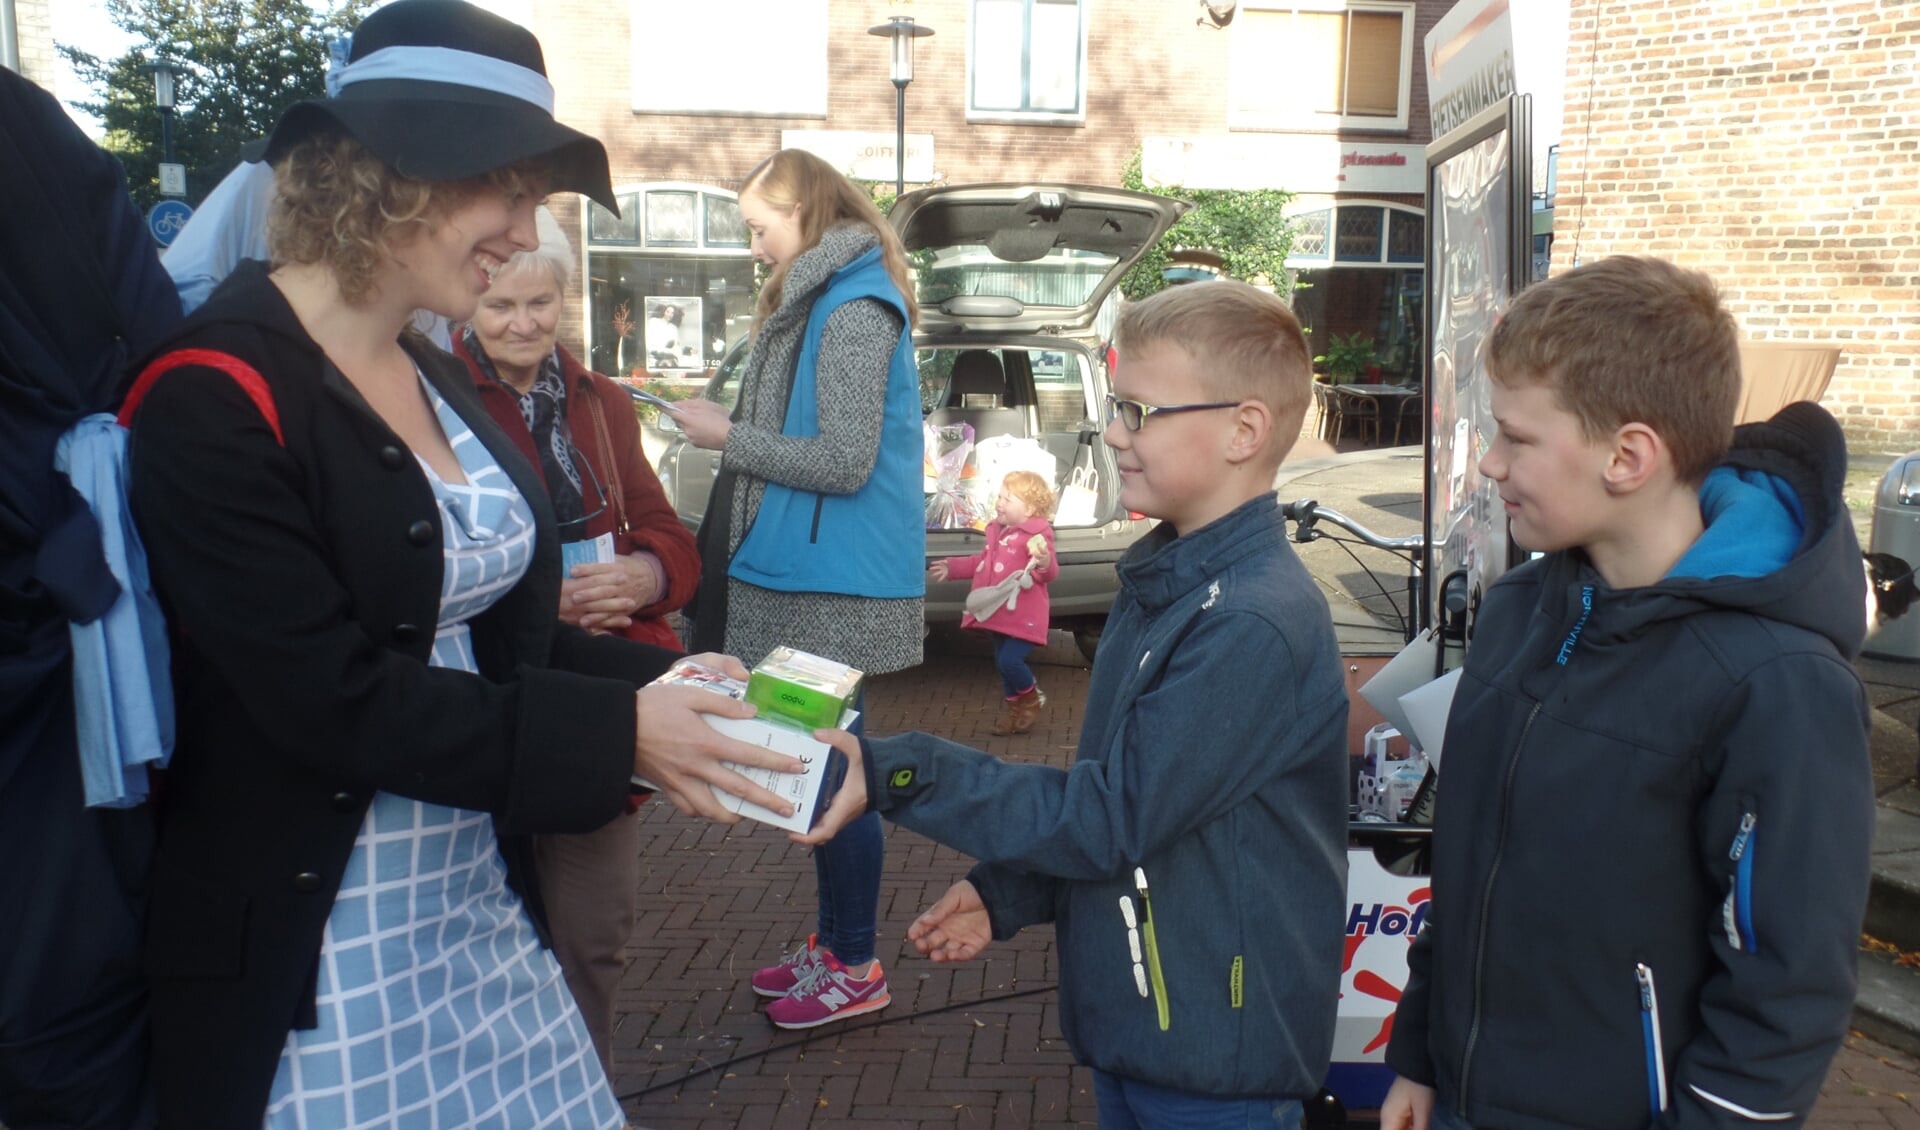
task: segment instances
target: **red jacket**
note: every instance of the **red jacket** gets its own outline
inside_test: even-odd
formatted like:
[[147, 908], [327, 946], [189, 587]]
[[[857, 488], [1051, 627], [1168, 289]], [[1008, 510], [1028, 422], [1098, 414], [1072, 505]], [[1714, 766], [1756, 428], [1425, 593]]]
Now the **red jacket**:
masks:
[[962, 628], [980, 628], [1042, 646], [1046, 644], [1051, 606], [1047, 587], [1059, 574], [1053, 527], [1045, 518], [1030, 517], [1011, 530], [996, 521], [988, 523], [985, 533], [987, 543], [979, 555], [947, 559], [950, 579], [973, 579], [971, 590], [990, 587], [1029, 564], [1028, 540], [1037, 533], [1047, 542], [1047, 565], [1033, 571], [1034, 587], [1020, 592], [1014, 608], [1002, 607], [980, 622], [970, 613], [962, 614]]
[[[587, 395], [599, 396], [611, 443], [618, 454], [617, 467], [630, 528], [624, 538], [616, 537], [615, 553], [650, 552], [658, 558], [665, 572], [666, 589], [661, 599], [638, 610], [625, 634], [630, 639], [677, 649], [681, 643], [663, 617], [685, 605], [694, 595], [700, 574], [700, 560], [693, 534], [680, 522], [643, 452], [632, 400], [614, 380], [586, 369], [562, 346], [558, 350], [567, 386], [567, 422], [574, 446], [592, 463], [595, 476], [608, 487], [614, 480], [606, 454], [600, 450]], [[541, 465], [516, 394], [487, 375], [455, 334], [453, 353], [465, 362], [486, 409], [537, 471]], [[610, 506], [586, 523], [588, 538], [613, 531], [618, 518]]]

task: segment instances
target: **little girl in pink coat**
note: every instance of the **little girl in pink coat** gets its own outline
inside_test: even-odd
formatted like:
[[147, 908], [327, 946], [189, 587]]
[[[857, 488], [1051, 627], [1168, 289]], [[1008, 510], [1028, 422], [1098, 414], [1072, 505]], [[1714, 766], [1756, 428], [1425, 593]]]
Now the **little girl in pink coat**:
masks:
[[1003, 682], [1005, 709], [991, 732], [1001, 735], [1029, 732], [1046, 700], [1026, 660], [1034, 647], [1045, 644], [1049, 623], [1048, 586], [1060, 571], [1054, 552], [1055, 533], [1049, 521], [1055, 504], [1055, 495], [1043, 477], [1028, 471], [1012, 471], [1004, 477], [996, 502], [996, 517], [985, 529], [986, 544], [980, 554], [937, 561], [927, 570], [930, 582], [972, 578], [963, 628], [979, 628], [996, 634], [995, 662]]

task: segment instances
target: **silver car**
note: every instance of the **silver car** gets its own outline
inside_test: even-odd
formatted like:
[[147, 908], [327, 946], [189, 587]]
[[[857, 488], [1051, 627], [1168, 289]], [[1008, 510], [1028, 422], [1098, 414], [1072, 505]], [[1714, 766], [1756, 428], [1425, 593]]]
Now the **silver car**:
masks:
[[[914, 263], [921, 322], [915, 331], [924, 412], [930, 424], [971, 424], [976, 440], [998, 435], [1030, 438], [1054, 458], [1056, 488], [1074, 479], [1093, 488], [1092, 521], [1056, 526], [1060, 577], [1050, 586], [1052, 625], [1071, 631], [1081, 651], [1091, 659], [1116, 590], [1115, 562], [1152, 524], [1120, 508], [1112, 452], [1099, 440], [1109, 379], [1103, 345], [1093, 327], [1097, 310], [1132, 265], [1190, 206], [1177, 200], [1110, 187], [1007, 183], [942, 187], [911, 192], [899, 200], [890, 217]], [[656, 466], [669, 499], [686, 525], [697, 527], [704, 513], [720, 453], [696, 448], [662, 414], [659, 425], [670, 439]], [[748, 350], [744, 339], [727, 352], [702, 396], [731, 407]], [[930, 528], [927, 560], [974, 554], [983, 549], [984, 536], [974, 529]], [[969, 582], [929, 584], [925, 612], [932, 623], [959, 620]]]

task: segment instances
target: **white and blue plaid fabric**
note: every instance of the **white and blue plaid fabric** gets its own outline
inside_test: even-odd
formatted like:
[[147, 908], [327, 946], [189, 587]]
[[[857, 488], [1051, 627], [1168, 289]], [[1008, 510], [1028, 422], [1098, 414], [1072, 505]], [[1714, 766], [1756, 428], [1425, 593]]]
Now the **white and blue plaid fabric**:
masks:
[[[378, 793], [358, 836], [323, 937], [318, 980], [318, 1029], [290, 1032], [273, 1084], [266, 1121], [269, 1130], [339, 1130], [343, 1128], [616, 1130], [625, 1121], [554, 958], [542, 948], [520, 899], [509, 889], [489, 815]], [[532, 511], [466, 424], [422, 381], [468, 481], [449, 485], [427, 469], [441, 512], [446, 566], [432, 665], [475, 670], [467, 623], [522, 577], [534, 544]]]

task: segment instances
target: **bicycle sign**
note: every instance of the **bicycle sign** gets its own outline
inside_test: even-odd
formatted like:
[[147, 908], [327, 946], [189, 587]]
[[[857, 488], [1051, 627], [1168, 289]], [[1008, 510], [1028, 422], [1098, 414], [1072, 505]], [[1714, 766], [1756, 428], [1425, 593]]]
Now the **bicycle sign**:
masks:
[[183, 201], [170, 199], [157, 202], [148, 212], [148, 224], [152, 234], [161, 247], [169, 247], [193, 214], [193, 209]]

